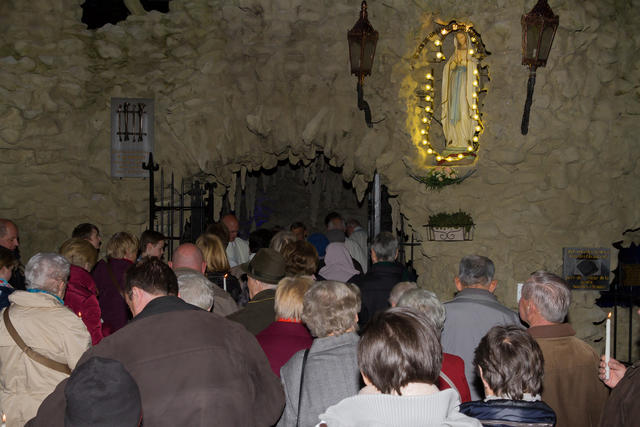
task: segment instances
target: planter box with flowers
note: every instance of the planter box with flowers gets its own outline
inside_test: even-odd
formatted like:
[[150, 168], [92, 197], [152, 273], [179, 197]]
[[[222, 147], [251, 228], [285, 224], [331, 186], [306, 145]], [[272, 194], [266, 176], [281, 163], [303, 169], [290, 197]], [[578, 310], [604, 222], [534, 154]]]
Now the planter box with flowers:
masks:
[[471, 216], [465, 212], [460, 211], [453, 213], [442, 212], [430, 216], [428, 224], [426, 225], [428, 232], [428, 241], [466, 241], [473, 240], [473, 230], [475, 225]]

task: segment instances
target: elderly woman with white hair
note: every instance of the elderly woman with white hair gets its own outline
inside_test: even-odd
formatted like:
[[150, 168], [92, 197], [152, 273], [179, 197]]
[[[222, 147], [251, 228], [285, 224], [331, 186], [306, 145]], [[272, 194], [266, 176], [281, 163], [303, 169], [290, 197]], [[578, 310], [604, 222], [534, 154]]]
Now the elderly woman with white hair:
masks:
[[[425, 315], [436, 327], [438, 339], [440, 340], [446, 316], [445, 307], [434, 293], [425, 289], [418, 288], [406, 291], [397, 302], [397, 307], [407, 307], [412, 308]], [[464, 361], [459, 357], [455, 355], [443, 352], [442, 367], [438, 380], [437, 385], [440, 390], [451, 388], [455, 389], [459, 394], [462, 402], [467, 402], [471, 400], [470, 392], [465, 374], [465, 370]]]
[[[90, 347], [91, 339], [84, 322], [63, 304], [70, 268], [70, 263], [61, 255], [50, 253], [38, 253], [30, 259], [25, 268], [26, 291], [15, 291], [9, 297], [11, 305], [3, 310], [0, 322], [0, 401], [6, 413], [8, 426], [22, 426], [35, 415], [39, 406], [47, 395], [55, 389], [56, 385], [66, 378], [75, 366], [81, 355]], [[38, 354], [27, 356], [25, 344]]]
[[357, 286], [334, 281], [322, 281], [314, 283], [304, 297], [302, 319], [311, 332], [316, 337], [310, 349], [296, 353], [281, 369], [281, 379], [285, 390], [286, 405], [282, 416], [277, 425], [281, 427], [296, 426], [312, 426], [317, 423], [319, 414], [328, 407], [347, 397], [357, 394], [360, 387], [360, 374], [357, 361], [357, 347], [359, 339], [356, 333], [357, 325], [357, 314], [360, 309], [360, 294]]

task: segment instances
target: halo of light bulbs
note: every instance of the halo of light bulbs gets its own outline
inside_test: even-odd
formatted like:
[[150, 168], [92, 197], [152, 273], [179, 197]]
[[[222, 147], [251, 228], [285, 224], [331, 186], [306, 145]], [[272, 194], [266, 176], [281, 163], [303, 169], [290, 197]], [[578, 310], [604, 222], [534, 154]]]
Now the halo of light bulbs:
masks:
[[[472, 117], [475, 122], [474, 127], [474, 133], [472, 139], [468, 142], [467, 151], [463, 153], [453, 153], [446, 156], [440, 153], [433, 147], [429, 138], [429, 133], [434, 112], [434, 69], [424, 75], [424, 79], [418, 87], [418, 101], [420, 108], [416, 108], [419, 116], [419, 137], [420, 145], [427, 155], [435, 156], [436, 161], [440, 163], [460, 161], [468, 157], [476, 157], [479, 146], [480, 135], [484, 132], [484, 127], [479, 94], [487, 90], [480, 86], [480, 63], [477, 69], [473, 70], [475, 78], [472, 83], [474, 90], [473, 96], [474, 102], [471, 107], [473, 111]], [[434, 62], [443, 62], [447, 59], [442, 50], [443, 40], [450, 34], [454, 34], [458, 31], [463, 31], [468, 34], [471, 44], [468, 48], [468, 54], [473, 56], [480, 61], [489, 54], [485, 49], [481, 38], [472, 25], [452, 21], [445, 25], [440, 25], [423, 40], [414, 54], [414, 59], [418, 59], [422, 51], [426, 48], [428, 53], [435, 52]]]

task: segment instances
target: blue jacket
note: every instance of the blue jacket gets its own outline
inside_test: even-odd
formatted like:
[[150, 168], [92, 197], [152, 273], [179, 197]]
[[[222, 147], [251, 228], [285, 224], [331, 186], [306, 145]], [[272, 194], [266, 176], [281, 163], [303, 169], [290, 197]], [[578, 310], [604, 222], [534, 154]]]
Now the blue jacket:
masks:
[[0, 284], [0, 309], [7, 307], [11, 304], [10, 303], [8, 299], [9, 295], [14, 292], [15, 289], [12, 288], [7, 286], [4, 286]]
[[556, 425], [556, 417], [553, 409], [545, 403], [540, 401], [506, 400], [500, 399], [499, 400], [479, 401], [475, 401], [464, 403], [460, 405], [460, 412], [468, 416], [478, 419], [484, 426], [499, 427], [507, 427], [520, 425], [527, 422], [527, 426], [552, 427]]

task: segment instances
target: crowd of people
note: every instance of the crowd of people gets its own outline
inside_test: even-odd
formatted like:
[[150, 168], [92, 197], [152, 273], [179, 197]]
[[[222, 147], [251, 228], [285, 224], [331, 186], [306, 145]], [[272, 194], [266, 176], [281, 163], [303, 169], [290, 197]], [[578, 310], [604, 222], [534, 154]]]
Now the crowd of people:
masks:
[[346, 221], [334, 211], [325, 218], [325, 231], [309, 234], [304, 223], [295, 221], [288, 229], [255, 230], [246, 241], [239, 236], [239, 220], [231, 213], [212, 225], [194, 242], [181, 243], [165, 262], [166, 235], [150, 229], [138, 237], [125, 231], [114, 233], [105, 244], [106, 257], [99, 259], [102, 237], [96, 224], [79, 224], [56, 253], [36, 253], [24, 266], [19, 258], [19, 226], [8, 218], [0, 221], [0, 405], [7, 427], [22, 426], [305, 426], [632, 426], [637, 422], [640, 364], [628, 367], [613, 359], [607, 361], [576, 336], [567, 318], [572, 292], [560, 276], [540, 270], [525, 281], [517, 313], [500, 303], [494, 293], [498, 285], [494, 263], [487, 257], [472, 254], [462, 258], [453, 281], [457, 294], [444, 304], [427, 286], [419, 287], [410, 271], [398, 262], [398, 239], [385, 230], [370, 240], [357, 220]]

